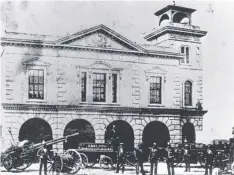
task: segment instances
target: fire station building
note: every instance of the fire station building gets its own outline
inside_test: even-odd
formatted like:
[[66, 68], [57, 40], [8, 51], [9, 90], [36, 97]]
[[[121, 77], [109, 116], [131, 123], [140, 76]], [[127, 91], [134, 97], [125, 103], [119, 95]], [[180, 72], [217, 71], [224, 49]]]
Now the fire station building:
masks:
[[60, 150], [70, 148], [76, 148], [80, 142], [105, 143], [108, 131], [115, 124], [117, 134], [122, 142], [131, 147], [139, 143], [144, 142], [146, 146], [151, 146], [154, 141], [162, 145], [167, 142], [180, 143], [185, 141], [196, 142], [196, 133], [202, 131], [203, 123], [203, 115], [208, 111], [202, 110], [203, 94], [201, 39], [207, 32], [202, 30], [197, 26], [192, 25], [192, 20], [191, 16], [195, 9], [170, 5], [154, 13], [158, 19], [158, 29], [150, 32], [144, 36], [146, 45], [138, 45], [104, 25], [100, 25], [60, 38], [51, 36], [8, 32], [1, 39], [1, 45], [3, 49], [1, 54], [2, 72], [2, 109], [3, 137], [6, 145], [10, 144], [11, 136], [8, 131], [10, 127], [13, 138], [17, 141], [27, 139], [37, 142], [42, 138], [47, 140], [59, 138], [71, 133], [79, 131], [80, 135], [69, 140], [65, 143], [55, 144], [52, 148]]

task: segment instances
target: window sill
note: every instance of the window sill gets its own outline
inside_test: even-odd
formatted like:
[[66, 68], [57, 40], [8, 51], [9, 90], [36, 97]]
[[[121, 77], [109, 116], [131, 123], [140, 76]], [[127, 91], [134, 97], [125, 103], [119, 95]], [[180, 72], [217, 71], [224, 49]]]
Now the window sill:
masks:
[[31, 100], [27, 100], [26, 102], [31, 103], [47, 103], [47, 101], [46, 100], [42, 100], [32, 99]]
[[185, 108], [194, 109], [196, 108], [192, 106], [184, 106], [181, 108]]
[[165, 105], [163, 104], [149, 104], [148, 107], [165, 107]]
[[114, 103], [100, 102], [90, 102], [92, 103], [86, 102], [80, 102], [81, 105], [101, 105], [114, 106], [120, 106], [120, 104], [118, 103]]

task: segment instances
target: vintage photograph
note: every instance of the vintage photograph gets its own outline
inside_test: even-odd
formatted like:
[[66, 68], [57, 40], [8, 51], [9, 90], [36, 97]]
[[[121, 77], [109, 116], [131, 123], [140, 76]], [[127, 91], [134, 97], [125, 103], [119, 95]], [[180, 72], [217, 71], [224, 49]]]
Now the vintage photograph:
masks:
[[1, 67], [1, 71], [0, 146], [1, 156], [0, 171], [2, 175], [66, 175], [70, 174], [83, 175], [112, 175], [116, 174], [137, 175], [234, 175], [234, 58], [232, 52], [234, 48], [234, 1], [203, 0], [131, 1], [63, 1], [55, 0], [46, 1], [2, 0], [1, 5]]

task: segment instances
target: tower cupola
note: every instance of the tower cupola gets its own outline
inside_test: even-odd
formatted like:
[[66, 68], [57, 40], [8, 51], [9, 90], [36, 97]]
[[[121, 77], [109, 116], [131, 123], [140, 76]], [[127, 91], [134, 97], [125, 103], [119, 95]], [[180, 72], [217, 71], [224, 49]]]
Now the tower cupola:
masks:
[[200, 30], [200, 27], [192, 25], [192, 14], [197, 10], [190, 8], [173, 5], [169, 5], [165, 7], [156, 12], [155, 13], [155, 14], [158, 18], [158, 24], [159, 28], [155, 31], [148, 33], [144, 38], [148, 41], [157, 40], [157, 39], [165, 34], [172, 34], [170, 33], [182, 35], [180, 36], [188, 35], [200, 38], [201, 37], [205, 36], [207, 32], [205, 31]]

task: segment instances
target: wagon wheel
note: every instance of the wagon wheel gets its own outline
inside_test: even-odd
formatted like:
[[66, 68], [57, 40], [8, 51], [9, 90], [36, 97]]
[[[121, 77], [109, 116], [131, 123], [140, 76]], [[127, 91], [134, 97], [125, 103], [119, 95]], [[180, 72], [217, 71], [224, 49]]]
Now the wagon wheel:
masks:
[[88, 158], [84, 153], [80, 153], [80, 155], [82, 159], [82, 166], [85, 168], [89, 166], [88, 159]]
[[52, 175], [57, 175], [62, 171], [63, 165], [63, 160], [59, 153], [57, 151], [53, 150], [52, 149], [49, 153], [47, 164], [47, 174]]
[[32, 155], [32, 153], [28, 153], [22, 152], [19, 157], [20, 158], [16, 160], [16, 166], [14, 168], [20, 171], [23, 171], [30, 166], [33, 162], [35, 156]]
[[100, 162], [100, 167], [104, 169], [111, 169], [113, 167], [113, 163], [111, 158], [107, 156], [103, 156], [100, 160], [99, 164]]
[[79, 154], [76, 150], [72, 149], [70, 149], [66, 151], [63, 156], [64, 161], [63, 172], [65, 172], [69, 174], [74, 174], [76, 173], [81, 169], [82, 165], [82, 159], [80, 153]]
[[136, 163], [137, 161], [133, 152], [132, 152], [128, 153], [128, 155], [126, 157], [126, 161], [127, 165], [132, 166], [136, 166]]
[[11, 171], [11, 170], [13, 167], [13, 157], [10, 155], [6, 155], [6, 156], [3, 160], [2, 164], [7, 171]]

